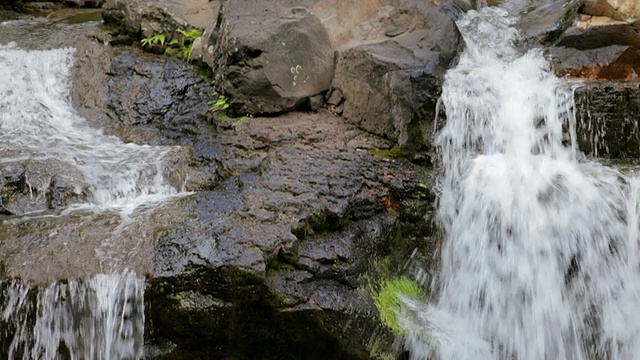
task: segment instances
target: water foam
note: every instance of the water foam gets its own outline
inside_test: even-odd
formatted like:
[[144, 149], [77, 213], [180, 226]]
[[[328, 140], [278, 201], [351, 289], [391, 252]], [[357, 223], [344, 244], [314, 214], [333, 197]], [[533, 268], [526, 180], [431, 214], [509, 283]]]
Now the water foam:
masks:
[[458, 24], [467, 46], [456, 67], [446, 74], [442, 97], [447, 115], [447, 124], [437, 138], [445, 167], [438, 213], [446, 234], [442, 255], [442, 271], [434, 286], [436, 300], [431, 305], [406, 301], [408, 314], [402, 322], [410, 334], [408, 343], [415, 359], [436, 358], [446, 360], [516, 359], [521, 360], [559, 359], [640, 359], [640, 277], [638, 253], [639, 181], [594, 162], [578, 161], [572, 89], [553, 75], [550, 65], [538, 48], [522, 54], [515, 49], [520, 34], [514, 27], [515, 19], [501, 8], [485, 8], [478, 12], [470, 11]]

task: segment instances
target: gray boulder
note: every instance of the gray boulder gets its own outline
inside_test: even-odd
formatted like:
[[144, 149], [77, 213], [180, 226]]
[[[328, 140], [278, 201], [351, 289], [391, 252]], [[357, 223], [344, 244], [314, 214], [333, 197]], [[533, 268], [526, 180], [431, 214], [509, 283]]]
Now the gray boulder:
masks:
[[223, 8], [218, 21], [207, 28], [202, 38], [194, 44], [193, 58], [199, 57], [218, 73], [217, 87], [231, 99], [231, 109], [240, 114], [271, 114], [285, 112], [299, 107], [305, 103], [309, 98], [328, 90], [333, 76], [334, 54], [330, 39], [321, 22], [306, 6], [293, 6], [293, 2], [265, 1], [254, 0], [250, 1], [229, 1]]
[[389, 1], [389, 5], [380, 7], [368, 20], [360, 24], [360, 33], [367, 35], [356, 41], [352, 41], [338, 51], [336, 71], [332, 86], [344, 94], [343, 115], [348, 121], [357, 125], [366, 131], [398, 141], [400, 145], [419, 148], [429, 145], [431, 133], [430, 128], [436, 114], [436, 106], [440, 93], [441, 81], [445, 71], [458, 52], [461, 44], [460, 36], [453, 20], [440, 8], [428, 2], [416, 1]]

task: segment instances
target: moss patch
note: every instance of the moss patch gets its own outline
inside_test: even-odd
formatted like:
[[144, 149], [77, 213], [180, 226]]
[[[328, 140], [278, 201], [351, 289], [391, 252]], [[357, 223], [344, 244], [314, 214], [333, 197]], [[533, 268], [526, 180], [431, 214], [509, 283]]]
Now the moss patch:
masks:
[[389, 149], [371, 149], [370, 151], [372, 155], [388, 159], [395, 159], [399, 160], [406, 159], [407, 155], [405, 149], [398, 145], [397, 145]]
[[91, 10], [89, 11], [81, 11], [74, 15], [68, 17], [64, 20], [70, 24], [78, 24], [87, 22], [98, 21], [102, 21], [102, 10]]
[[377, 291], [370, 287], [374, 302], [380, 314], [380, 318], [383, 324], [391, 329], [394, 334], [402, 335], [406, 335], [406, 331], [399, 326], [399, 321], [396, 313], [400, 311], [401, 303], [401, 297], [417, 299], [424, 299], [425, 295], [424, 291], [418, 284], [402, 275], [401, 278], [382, 280]]

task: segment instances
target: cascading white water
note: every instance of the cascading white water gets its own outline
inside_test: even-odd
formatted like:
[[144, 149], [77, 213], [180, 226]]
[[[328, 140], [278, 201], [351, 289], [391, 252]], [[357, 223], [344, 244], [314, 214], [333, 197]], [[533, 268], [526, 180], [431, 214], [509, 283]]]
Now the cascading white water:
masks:
[[56, 159], [81, 170], [91, 190], [90, 208], [131, 210], [144, 203], [161, 200], [176, 195], [179, 191], [164, 182], [162, 157], [168, 152], [170, 148], [126, 144], [117, 138], [103, 134], [99, 129], [92, 128], [75, 111], [70, 102], [70, 70], [73, 63], [74, 50], [70, 48], [44, 51], [28, 51], [20, 49], [14, 44], [0, 46], [0, 134], [0, 148], [2, 152], [2, 162]]
[[[89, 203], [75, 205], [70, 209], [116, 210], [127, 216], [140, 205], [167, 199], [184, 193], [166, 183], [163, 177], [163, 157], [170, 148], [127, 144], [92, 127], [75, 112], [70, 102], [70, 70], [73, 63], [74, 49], [64, 49], [41, 51], [25, 51], [12, 44], [0, 46], [0, 165], [34, 160], [63, 162], [71, 169], [79, 169], [90, 190]], [[0, 347], [0, 354], [7, 350], [9, 359], [36, 359], [51, 360], [61, 358], [111, 360], [140, 359], [142, 355], [144, 327], [144, 280], [137, 278], [132, 272], [122, 274], [98, 275], [86, 281], [54, 284], [32, 296], [30, 284], [16, 282], [0, 284], [0, 345], [9, 338], [11, 342], [8, 349]], [[99, 256], [103, 249], [95, 249]]]
[[143, 353], [144, 319], [144, 280], [136, 277], [133, 273], [127, 272], [117, 275], [98, 275], [85, 282], [72, 282], [54, 284], [37, 292], [35, 303], [30, 298], [30, 285], [18, 282], [9, 283], [5, 291], [6, 305], [1, 313], [0, 324], [7, 330], [13, 332], [13, 339], [8, 350], [9, 360], [18, 359], [30, 360], [43, 359], [56, 359], [65, 354], [63, 358], [80, 359], [111, 360], [140, 359]]
[[[447, 124], [436, 139], [443, 153], [444, 175], [438, 213], [446, 234], [442, 254], [442, 272], [434, 287], [434, 302], [428, 305], [406, 300], [408, 313], [402, 315], [402, 323], [409, 333], [409, 342], [414, 358], [452, 360], [510, 359], [525, 360], [640, 359], [640, 282], [638, 232], [640, 181], [594, 162], [578, 161], [574, 128], [572, 88], [554, 76], [541, 51], [534, 49], [520, 55], [514, 45], [519, 36], [514, 27], [515, 20], [501, 8], [485, 8], [478, 12], [472, 10], [458, 22], [467, 47], [459, 59], [459, 64], [446, 75], [442, 97], [447, 115]], [[563, 144], [563, 127], [569, 129], [569, 144]]]

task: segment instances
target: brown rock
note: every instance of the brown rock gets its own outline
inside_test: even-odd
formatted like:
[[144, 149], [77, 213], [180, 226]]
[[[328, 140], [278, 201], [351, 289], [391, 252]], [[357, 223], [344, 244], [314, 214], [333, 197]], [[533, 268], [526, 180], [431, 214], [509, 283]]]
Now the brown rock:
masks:
[[639, 29], [635, 25], [613, 20], [608, 18], [587, 16], [581, 16], [574, 26], [566, 31], [557, 42], [557, 46], [548, 49], [556, 66], [557, 75], [592, 79], [637, 81], [640, 73], [640, 38]]
[[586, 0], [582, 10], [584, 14], [596, 16], [605, 16], [616, 20], [620, 20], [628, 22], [634, 22], [640, 20], [640, 3], [636, 0]]

